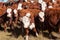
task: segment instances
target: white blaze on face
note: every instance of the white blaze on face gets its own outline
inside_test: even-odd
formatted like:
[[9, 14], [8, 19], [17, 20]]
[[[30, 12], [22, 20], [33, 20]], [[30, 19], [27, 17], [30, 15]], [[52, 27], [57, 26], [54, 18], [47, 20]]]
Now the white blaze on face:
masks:
[[44, 1], [42, 0], [38, 0], [39, 3], [42, 3]]
[[13, 11], [15, 16], [17, 17], [18, 16], [17, 11], [15, 8], [14, 11]]
[[15, 8], [13, 12], [15, 13], [13, 14], [17, 14], [17, 10]]
[[30, 13], [26, 13], [26, 16], [29, 17], [32, 15]]
[[45, 16], [44, 12], [40, 12], [39, 15], [40, 19], [41, 17], [40, 21], [43, 22], [44, 22], [44, 16]]
[[18, 6], [17, 10], [18, 8], [18, 10], [22, 10], [22, 3], [19, 3]]
[[23, 25], [24, 23], [24, 28], [28, 28], [30, 24], [30, 18], [29, 18], [25, 16], [22, 18]]
[[9, 8], [7, 9], [7, 13], [9, 13], [13, 10], [10, 8]]
[[11, 17], [11, 14], [12, 10], [13, 9], [9, 8], [7, 10], [8, 15], [7, 13], [8, 18], [9, 17]]
[[45, 10], [47, 6], [46, 2], [42, 1], [44, 2], [41, 3], [42, 11], [46, 11]]
[[25, 16], [22, 18], [21, 18], [24, 25], [24, 28], [30, 28], [32, 30], [34, 27], [35, 29], [35, 24], [33, 23], [30, 24], [31, 19], [29, 17]]

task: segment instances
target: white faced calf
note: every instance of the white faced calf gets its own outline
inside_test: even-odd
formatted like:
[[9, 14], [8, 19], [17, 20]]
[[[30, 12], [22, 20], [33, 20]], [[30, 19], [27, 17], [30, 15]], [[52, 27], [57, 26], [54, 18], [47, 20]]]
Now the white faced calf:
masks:
[[12, 17], [12, 13], [11, 15], [12, 9], [11, 8], [7, 8], [7, 17]]
[[40, 11], [42, 12], [39, 12], [39, 17], [41, 18], [39, 18], [41, 22], [44, 22], [44, 18], [45, 20], [44, 16], [45, 16], [44, 12]]
[[[36, 33], [36, 36], [38, 36], [38, 34], [36, 30], [35, 25], [33, 22], [31, 24], [31, 20], [30, 16], [31, 18], [31, 13], [26, 13], [26, 15], [22, 17], [22, 22], [23, 22], [26, 34], [25, 38], [26, 36], [26, 40], [28, 40], [29, 29], [31, 29], [32, 31], [32, 28], [35, 33]], [[33, 18], [33, 17], [32, 16], [32, 18]]]
[[17, 10], [18, 8], [18, 10], [22, 10], [22, 3], [19, 3], [18, 6]]

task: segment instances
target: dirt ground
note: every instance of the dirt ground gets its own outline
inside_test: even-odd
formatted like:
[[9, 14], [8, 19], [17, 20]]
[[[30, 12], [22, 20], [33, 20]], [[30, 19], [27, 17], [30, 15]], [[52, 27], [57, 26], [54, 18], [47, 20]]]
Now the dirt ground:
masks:
[[[60, 34], [58, 34], [54, 32], [51, 32], [53, 33], [51, 34], [55, 36], [51, 38], [53, 39], [49, 39], [48, 32], [45, 31], [43, 34], [41, 33], [40, 32], [38, 37], [32, 36], [34, 35], [29, 35], [29, 40], [60, 40]], [[24, 36], [23, 38], [22, 35], [18, 35], [20, 36], [16, 38], [17, 37], [13, 37], [15, 36], [11, 34], [13, 33], [9, 32], [0, 31], [0, 40], [24, 40]]]

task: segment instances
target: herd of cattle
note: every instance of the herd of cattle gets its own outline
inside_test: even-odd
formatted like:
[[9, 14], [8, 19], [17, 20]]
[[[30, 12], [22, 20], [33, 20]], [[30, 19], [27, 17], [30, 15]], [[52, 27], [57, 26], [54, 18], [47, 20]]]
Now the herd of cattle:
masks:
[[[8, 3], [9, 4], [3, 3], [1, 1], [0, 6], [0, 28], [2, 24], [4, 27], [3, 26], [5, 32], [7, 29], [5, 28], [10, 27], [12, 31], [14, 28], [14, 24], [17, 25], [18, 25], [18, 21], [22, 22], [23, 23], [23, 27], [24, 27], [26, 34], [25, 32], [26, 40], [28, 40], [29, 29], [31, 29], [32, 31], [32, 28], [35, 33], [36, 33], [36, 36], [38, 36], [38, 33], [36, 29], [36, 24], [38, 24], [38, 22], [40, 22], [40, 24], [38, 25], [44, 25], [40, 27], [43, 27], [41, 28], [43, 31], [44, 28], [48, 27], [47, 28], [50, 34], [51, 33], [53, 28], [54, 29], [56, 30], [58, 27], [58, 32], [60, 32], [60, 5], [57, 3], [55, 1], [53, 5], [50, 1], [48, 7], [46, 3], [46, 2], [43, 1], [41, 4], [36, 2], [32, 2], [34, 1], [30, 2], [24, 2], [20, 3], [22, 2], [18, 2]], [[36, 20], [37, 20], [37, 21], [36, 22]], [[22, 27], [22, 26], [21, 25], [21, 27]], [[39, 21], [38, 21], [38, 20], [39, 20]], [[38, 26], [37, 26], [37, 27], [38, 27]], [[43, 29], [42, 29], [42, 28], [43, 28]]]

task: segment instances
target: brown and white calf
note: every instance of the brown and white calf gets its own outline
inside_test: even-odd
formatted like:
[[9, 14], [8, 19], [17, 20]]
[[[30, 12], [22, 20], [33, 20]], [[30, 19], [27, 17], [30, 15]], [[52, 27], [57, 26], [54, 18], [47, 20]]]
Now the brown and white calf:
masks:
[[36, 36], [38, 36], [37, 29], [36, 31], [34, 20], [34, 13], [31, 12], [30, 9], [22, 9], [20, 12], [20, 17], [21, 15], [20, 19], [21, 18], [20, 20], [23, 22], [24, 26], [24, 27], [26, 34], [25, 33], [26, 40], [28, 40], [29, 29], [31, 29], [32, 31], [32, 28], [35, 33], [36, 33]]

